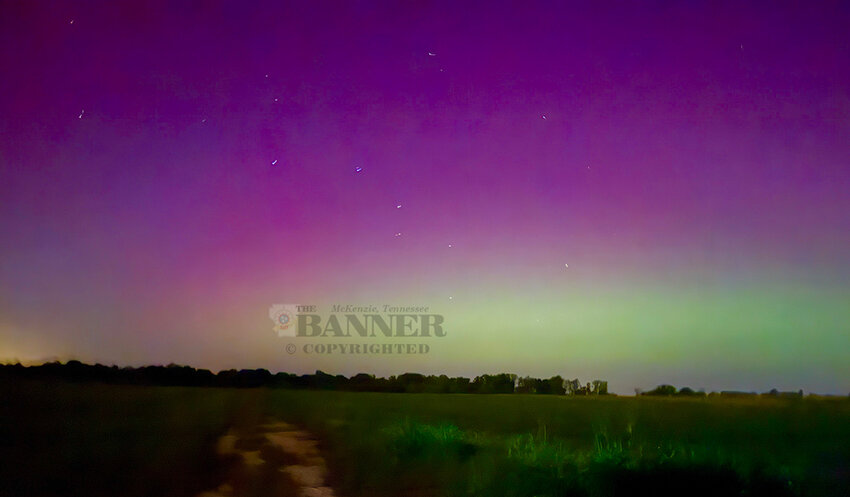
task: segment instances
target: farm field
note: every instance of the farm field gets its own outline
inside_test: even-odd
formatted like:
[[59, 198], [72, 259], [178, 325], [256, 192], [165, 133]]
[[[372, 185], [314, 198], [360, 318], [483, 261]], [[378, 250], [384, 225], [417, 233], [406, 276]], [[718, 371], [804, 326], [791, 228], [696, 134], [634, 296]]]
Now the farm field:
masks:
[[850, 497], [850, 37], [850, 1], [790, 2], [325, 1], [0, 0], [0, 497]]
[[0, 478], [2, 495], [193, 495], [217, 485], [228, 463], [215, 455], [216, 440], [228, 430], [247, 428], [269, 419], [286, 421], [315, 434], [328, 464], [330, 484], [340, 496], [438, 495], [503, 496], [562, 495], [790, 495], [833, 496], [848, 495], [850, 481], [850, 403], [845, 399], [774, 399], [586, 397], [517, 395], [399, 394], [279, 390], [125, 386], [21, 381], [0, 383]]

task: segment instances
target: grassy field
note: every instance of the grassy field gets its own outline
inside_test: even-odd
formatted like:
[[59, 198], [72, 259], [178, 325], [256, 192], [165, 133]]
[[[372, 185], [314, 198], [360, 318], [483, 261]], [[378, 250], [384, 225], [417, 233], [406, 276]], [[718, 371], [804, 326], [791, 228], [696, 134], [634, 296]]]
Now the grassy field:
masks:
[[396, 394], [238, 389], [134, 387], [17, 382], [0, 385], [0, 494], [11, 495], [191, 495], [205, 488], [214, 488], [222, 465], [213, 455], [212, 444], [229, 426], [249, 425], [269, 416], [299, 424], [317, 435], [330, 464], [332, 483], [342, 496], [439, 495], [523, 496], [546, 495], [781, 495], [850, 496], [850, 404], [847, 400], [767, 399], [568, 398], [563, 396]]
[[348, 495], [396, 495], [421, 490], [426, 494], [479, 495], [669, 495], [850, 495], [850, 402], [843, 400], [610, 398], [506, 395], [418, 395], [327, 392], [276, 392], [268, 398], [267, 411], [308, 427], [327, 443], [329, 452], [340, 469], [338, 485]]
[[243, 392], [209, 389], [107, 386], [27, 381], [0, 382], [0, 495], [29, 496], [43, 495], [188, 496], [210, 485], [221, 469], [212, 448], [219, 434], [233, 422], [248, 398]]

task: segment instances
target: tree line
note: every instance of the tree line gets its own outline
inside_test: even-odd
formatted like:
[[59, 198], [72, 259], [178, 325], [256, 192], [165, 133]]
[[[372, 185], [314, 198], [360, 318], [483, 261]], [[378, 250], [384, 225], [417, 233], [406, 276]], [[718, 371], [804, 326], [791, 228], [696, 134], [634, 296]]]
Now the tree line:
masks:
[[803, 398], [803, 390], [793, 391], [780, 391], [773, 389], [768, 392], [762, 393], [752, 392], [730, 391], [712, 392], [708, 394], [703, 390], [695, 391], [689, 387], [685, 387], [678, 389], [674, 386], [667, 384], [662, 384], [649, 391], [635, 390], [636, 396], [653, 396], [676, 397], [699, 397], [714, 396], [718, 395], [726, 397], [747, 397], [760, 396], [790, 398]]
[[566, 380], [560, 376], [542, 379], [505, 373], [480, 375], [473, 378], [407, 373], [387, 378], [362, 373], [349, 377], [342, 375], [333, 375], [318, 371], [313, 374], [300, 375], [281, 372], [274, 374], [265, 369], [230, 369], [214, 373], [209, 370], [173, 364], [162, 366], [124, 367], [86, 364], [72, 359], [63, 364], [57, 361], [34, 366], [15, 364], [0, 365], [0, 377], [38, 379], [58, 379], [75, 382], [95, 382], [115, 384], [167, 386], [223, 387], [247, 388], [264, 387], [294, 389], [333, 390], [372, 392], [422, 393], [533, 394], [564, 395], [608, 395], [607, 381], [597, 380], [582, 385], [578, 379]]

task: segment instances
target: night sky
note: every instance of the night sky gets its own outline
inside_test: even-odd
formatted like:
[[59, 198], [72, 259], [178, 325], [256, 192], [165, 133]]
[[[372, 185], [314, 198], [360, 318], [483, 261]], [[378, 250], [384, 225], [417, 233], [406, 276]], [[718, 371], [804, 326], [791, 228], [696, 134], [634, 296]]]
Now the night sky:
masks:
[[[213, 369], [265, 367], [273, 371], [398, 374], [408, 371], [467, 376], [496, 372], [609, 380], [611, 390], [623, 393], [664, 383], [708, 389], [850, 391], [850, 7], [841, 2], [643, 2], [603, 7], [600, 2], [206, 2], [79, 2], [1, 1], [0, 6], [0, 360], [74, 359], [124, 365], [180, 363]], [[429, 340], [430, 354], [393, 357], [287, 354], [267, 315], [271, 303], [427, 305], [445, 317], [447, 337]]]

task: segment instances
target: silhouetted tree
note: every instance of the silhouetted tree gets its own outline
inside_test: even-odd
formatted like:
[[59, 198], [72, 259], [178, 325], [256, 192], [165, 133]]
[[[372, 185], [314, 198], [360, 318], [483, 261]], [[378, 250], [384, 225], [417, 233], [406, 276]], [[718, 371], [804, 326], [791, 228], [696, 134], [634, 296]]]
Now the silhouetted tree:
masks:
[[658, 386], [654, 389], [650, 391], [641, 393], [641, 395], [652, 396], [670, 396], [675, 395], [677, 391], [675, 387], [671, 385], [664, 384]]
[[564, 384], [565, 384], [565, 380], [559, 375], [556, 375], [548, 380], [549, 384], [550, 393], [558, 395], [564, 395], [566, 391]]

